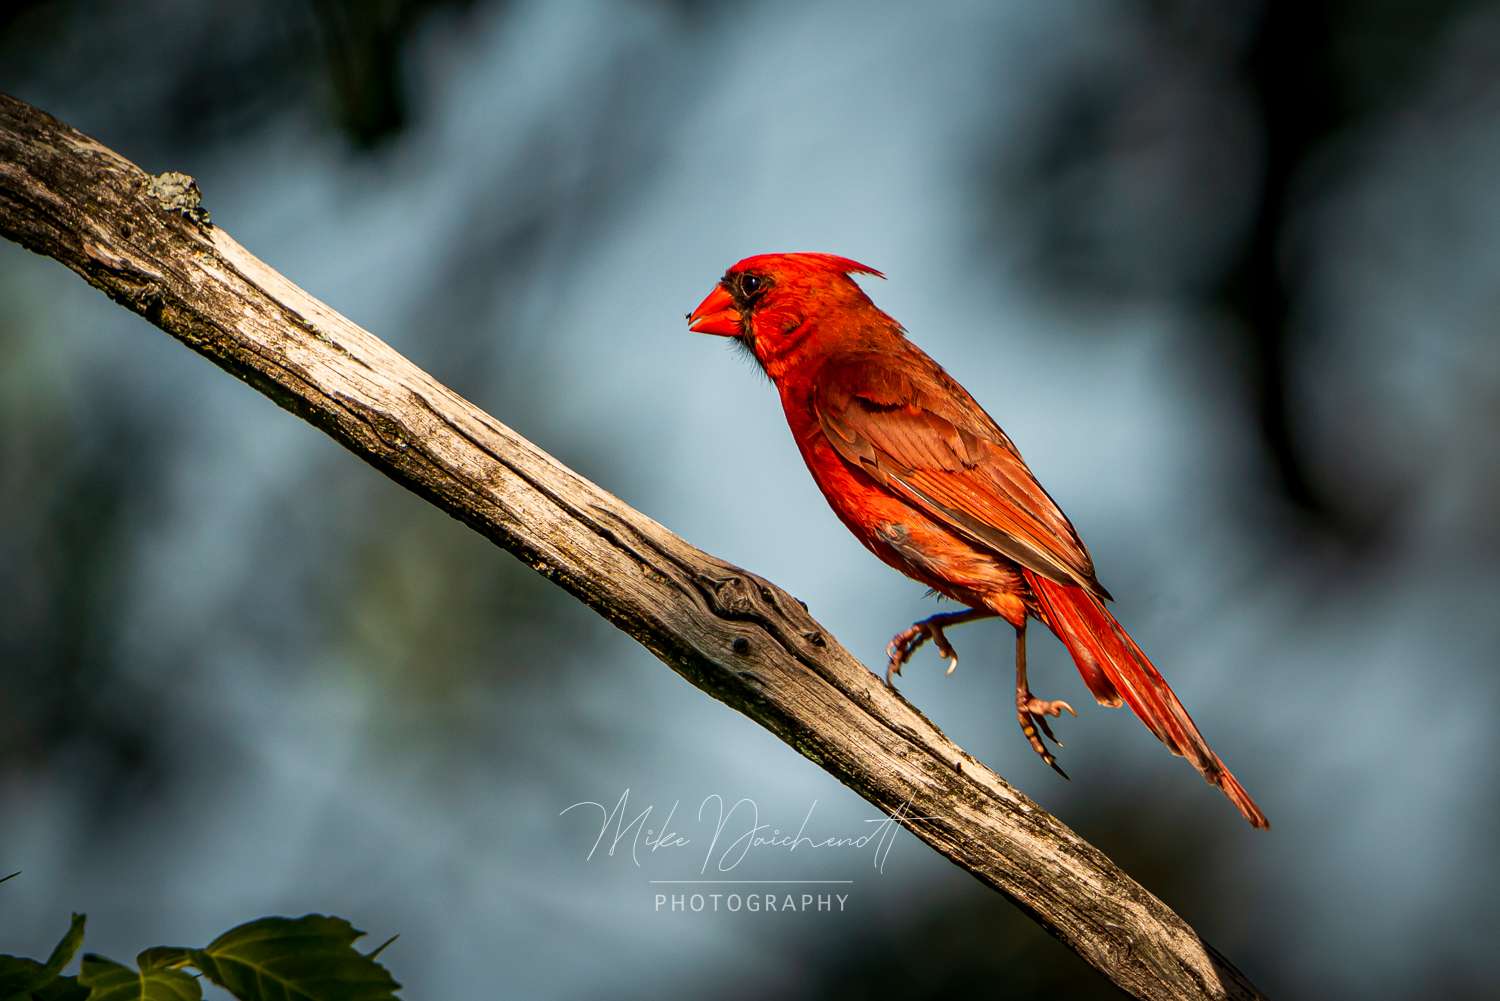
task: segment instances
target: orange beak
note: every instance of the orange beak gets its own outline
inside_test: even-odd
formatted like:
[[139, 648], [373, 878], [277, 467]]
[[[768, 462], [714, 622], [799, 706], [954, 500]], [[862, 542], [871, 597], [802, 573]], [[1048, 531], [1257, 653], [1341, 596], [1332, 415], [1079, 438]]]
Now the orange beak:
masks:
[[741, 332], [741, 314], [734, 306], [730, 294], [720, 285], [716, 285], [714, 289], [688, 318], [691, 331], [722, 336], [739, 336]]

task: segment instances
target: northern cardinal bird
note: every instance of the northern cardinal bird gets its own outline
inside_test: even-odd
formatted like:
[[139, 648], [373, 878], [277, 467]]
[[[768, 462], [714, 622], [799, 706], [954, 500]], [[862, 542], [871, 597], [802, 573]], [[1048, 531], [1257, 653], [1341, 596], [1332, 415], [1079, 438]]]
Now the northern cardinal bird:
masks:
[[689, 318], [691, 331], [735, 338], [746, 347], [778, 389], [790, 428], [809, 470], [839, 519], [881, 560], [969, 609], [931, 616], [894, 637], [888, 649], [887, 682], [928, 638], [950, 662], [949, 674], [958, 662], [944, 627], [988, 617], [1002, 616], [1016, 631], [1016, 709], [1022, 729], [1035, 752], [1062, 775], [1040, 734], [1057, 743], [1045, 718], [1072, 709], [1066, 702], [1036, 699], [1027, 683], [1025, 639], [1028, 617], [1043, 621], [1068, 648], [1087, 686], [1101, 705], [1117, 707], [1124, 701], [1174, 754], [1186, 756], [1211, 784], [1218, 785], [1254, 827], [1268, 829], [1268, 820], [1207, 744], [1170, 687], [1102, 603], [1111, 597], [1097, 580], [1090, 555], [1067, 518], [1039, 484], [1006, 434], [958, 383], [907, 338], [900, 324], [876, 307], [850, 275], [881, 273], [851, 260], [818, 252], [752, 256], [733, 265]]

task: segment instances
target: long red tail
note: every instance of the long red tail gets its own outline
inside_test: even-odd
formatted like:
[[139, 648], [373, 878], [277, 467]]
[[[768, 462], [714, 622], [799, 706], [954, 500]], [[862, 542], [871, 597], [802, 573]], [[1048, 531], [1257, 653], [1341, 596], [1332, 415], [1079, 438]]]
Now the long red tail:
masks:
[[1207, 744], [1188, 713], [1156, 669], [1096, 596], [1080, 587], [1059, 584], [1022, 569], [1040, 607], [1044, 621], [1068, 648], [1088, 687], [1102, 705], [1119, 706], [1122, 698], [1145, 724], [1176, 755], [1185, 756], [1209, 782], [1219, 787], [1255, 828], [1270, 829], [1267, 818]]

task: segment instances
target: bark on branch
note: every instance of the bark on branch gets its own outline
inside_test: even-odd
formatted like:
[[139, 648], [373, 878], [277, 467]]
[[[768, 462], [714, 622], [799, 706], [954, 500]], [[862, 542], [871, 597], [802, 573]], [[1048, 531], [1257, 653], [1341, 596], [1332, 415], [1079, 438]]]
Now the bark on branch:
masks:
[[187, 177], [152, 177], [102, 145], [23, 102], [0, 95], [0, 232], [34, 252], [55, 258], [113, 298], [326, 433], [375, 467], [514, 554], [632, 636], [695, 686], [758, 722], [883, 811], [908, 818], [905, 825], [932, 847], [1000, 892], [1125, 991], [1142, 999], [1253, 999], [1263, 995], [1171, 910], [1080, 837], [967, 754], [857, 661], [788, 594], [766, 580], [701, 551], [561, 464], [427, 375], [383, 342], [304, 292], [207, 222]]

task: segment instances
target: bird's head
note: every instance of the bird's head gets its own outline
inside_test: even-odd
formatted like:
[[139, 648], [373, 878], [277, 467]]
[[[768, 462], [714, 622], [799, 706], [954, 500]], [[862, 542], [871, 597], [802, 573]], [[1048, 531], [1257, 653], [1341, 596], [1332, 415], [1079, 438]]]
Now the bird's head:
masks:
[[888, 321], [850, 276], [858, 273], [882, 277], [880, 272], [846, 258], [820, 253], [762, 254], [744, 259], [728, 269], [716, 287], [688, 317], [691, 331], [736, 338], [774, 378], [777, 360], [783, 360], [816, 329], [829, 335], [842, 328], [843, 324], [815, 323], [822, 317], [872, 314]]

